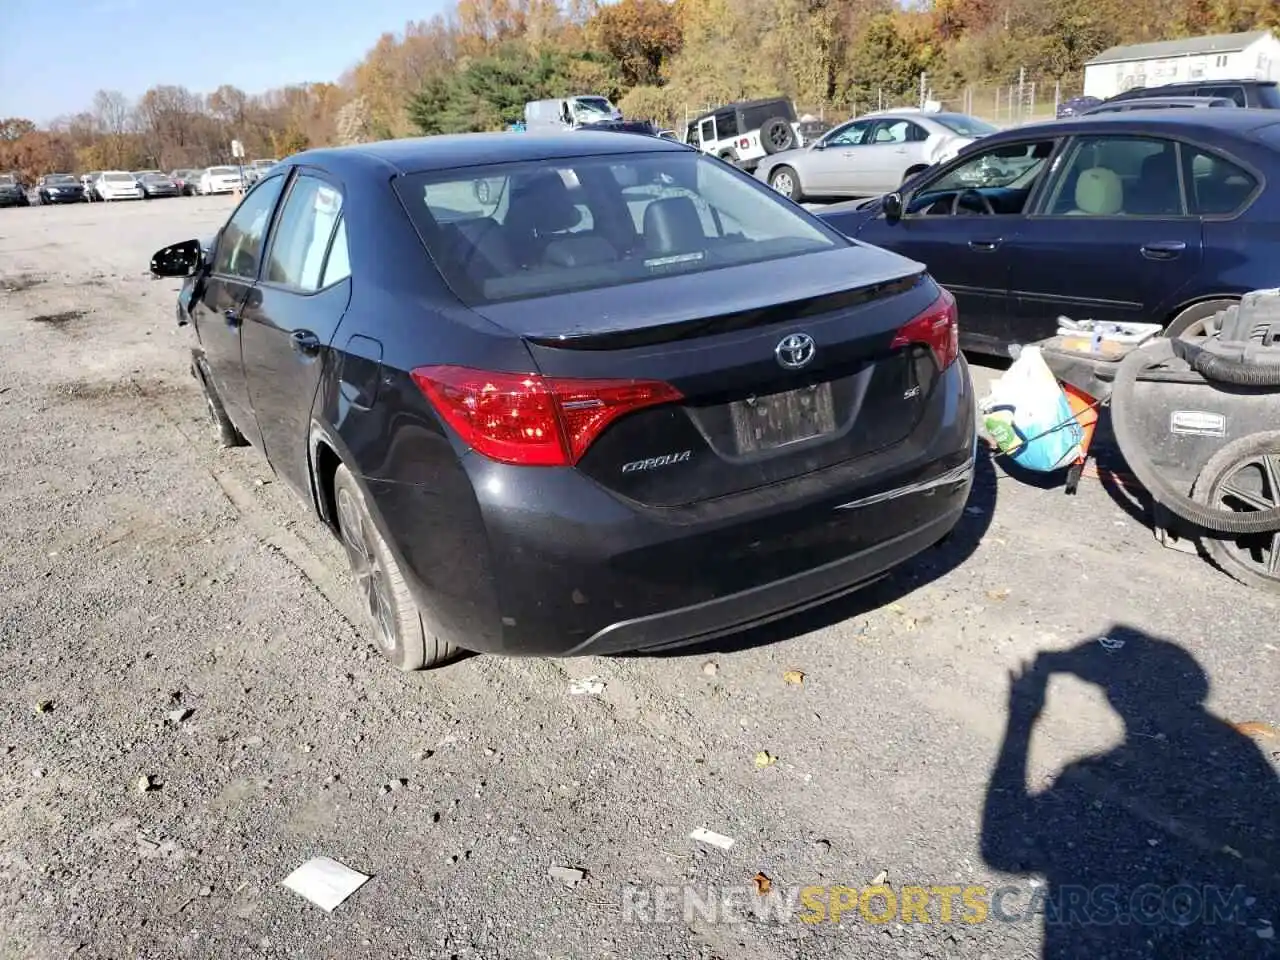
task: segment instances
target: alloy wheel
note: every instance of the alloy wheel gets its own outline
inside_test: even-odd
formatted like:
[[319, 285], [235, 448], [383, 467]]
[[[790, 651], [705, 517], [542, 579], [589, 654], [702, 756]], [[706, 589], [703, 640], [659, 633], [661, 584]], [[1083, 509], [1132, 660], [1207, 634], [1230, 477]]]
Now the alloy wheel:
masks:
[[781, 172], [774, 175], [770, 183], [776, 191], [787, 196], [791, 196], [794, 190], [794, 183], [790, 175], [785, 172]]
[[[1210, 491], [1210, 503], [1218, 509], [1240, 513], [1270, 510], [1280, 506], [1280, 454], [1259, 454], [1243, 458], [1221, 477]], [[1236, 561], [1259, 576], [1280, 582], [1280, 531], [1221, 539], [1222, 548]]]
[[343, 489], [338, 494], [339, 526], [351, 569], [367, 608], [377, 628], [378, 642], [387, 651], [392, 652], [396, 650], [395, 615], [385, 569], [374, 546], [374, 532], [364, 511], [349, 490]]

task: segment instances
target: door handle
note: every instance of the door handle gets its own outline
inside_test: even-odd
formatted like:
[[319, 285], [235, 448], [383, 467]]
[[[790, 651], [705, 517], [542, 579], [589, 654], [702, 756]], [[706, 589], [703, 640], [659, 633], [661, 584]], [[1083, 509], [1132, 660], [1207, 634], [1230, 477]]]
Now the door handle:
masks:
[[291, 347], [296, 352], [304, 356], [314, 356], [319, 352], [321, 345], [319, 338], [312, 332], [307, 330], [296, 330], [291, 333], [290, 338]]
[[242, 320], [239, 310], [235, 308], [229, 308], [224, 311], [224, 317], [228, 326], [233, 327], [240, 327]]
[[1182, 241], [1157, 241], [1141, 246], [1141, 252], [1144, 257], [1151, 260], [1170, 260], [1177, 259], [1186, 248], [1186, 243]]
[[1002, 238], [974, 240], [969, 241], [968, 245], [971, 250], [982, 252], [994, 252], [999, 248], [1002, 242]]

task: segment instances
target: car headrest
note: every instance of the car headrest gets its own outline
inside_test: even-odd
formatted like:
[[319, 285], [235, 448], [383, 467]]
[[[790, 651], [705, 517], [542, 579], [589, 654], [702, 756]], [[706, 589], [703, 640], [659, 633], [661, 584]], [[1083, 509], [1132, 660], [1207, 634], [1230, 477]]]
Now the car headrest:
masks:
[[1176, 155], [1172, 149], [1164, 149], [1147, 157], [1142, 162], [1140, 175], [1143, 180], [1161, 179], [1166, 180], [1177, 178], [1177, 166]]
[[537, 173], [529, 180], [512, 190], [508, 223], [513, 222], [540, 235], [557, 233], [571, 229], [581, 222], [581, 212], [574, 203], [569, 190], [560, 176], [553, 172]]
[[1113, 215], [1121, 212], [1123, 208], [1123, 187], [1119, 176], [1109, 169], [1097, 167], [1083, 170], [1078, 179], [1075, 190], [1076, 207], [1085, 214], [1102, 216]]
[[648, 251], [658, 255], [685, 253], [701, 250], [706, 247], [706, 235], [697, 209], [691, 198], [683, 196], [677, 196], [653, 200], [645, 209], [643, 221], [644, 237]]

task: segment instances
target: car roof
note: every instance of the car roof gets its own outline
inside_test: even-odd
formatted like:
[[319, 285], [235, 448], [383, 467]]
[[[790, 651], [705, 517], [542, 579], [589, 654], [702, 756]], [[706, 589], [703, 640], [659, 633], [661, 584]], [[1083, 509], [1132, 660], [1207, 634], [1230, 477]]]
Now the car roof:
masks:
[[438, 171], [484, 165], [611, 155], [629, 155], [657, 152], [691, 151], [690, 147], [662, 138], [618, 132], [575, 131], [549, 134], [513, 133], [483, 133], [448, 135], [383, 141], [342, 147], [310, 150], [292, 157], [289, 162], [300, 165], [312, 164], [338, 172], [389, 168], [397, 174]]
[[1094, 114], [1028, 124], [989, 135], [976, 143], [984, 145], [1050, 134], [1061, 135], [1106, 131], [1115, 128], [1124, 128], [1130, 131], [1198, 136], [1207, 140], [1221, 134], [1243, 136], [1256, 129], [1280, 122], [1275, 110], [1236, 108], [1234, 109], [1140, 110]]

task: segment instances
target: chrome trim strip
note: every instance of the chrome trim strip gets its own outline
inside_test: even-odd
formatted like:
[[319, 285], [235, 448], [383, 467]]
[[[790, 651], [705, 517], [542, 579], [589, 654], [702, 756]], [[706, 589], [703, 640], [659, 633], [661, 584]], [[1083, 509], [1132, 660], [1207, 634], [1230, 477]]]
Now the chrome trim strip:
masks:
[[915, 494], [928, 492], [942, 487], [951, 486], [971, 481], [974, 471], [974, 465], [972, 459], [964, 464], [932, 478], [878, 493], [839, 505], [833, 509], [842, 510], [860, 508]]

